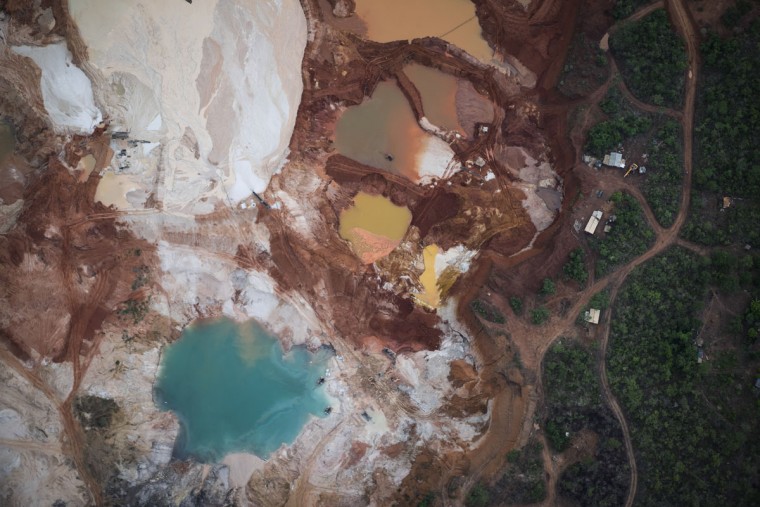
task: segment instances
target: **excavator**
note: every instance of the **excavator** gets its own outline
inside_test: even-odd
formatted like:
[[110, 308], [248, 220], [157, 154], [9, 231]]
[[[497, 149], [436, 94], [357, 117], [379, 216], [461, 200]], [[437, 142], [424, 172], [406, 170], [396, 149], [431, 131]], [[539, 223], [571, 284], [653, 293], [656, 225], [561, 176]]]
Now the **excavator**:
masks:
[[636, 163], [632, 163], [630, 167], [626, 173], [625, 172], [624, 178], [626, 177], [632, 172], [637, 169], [638, 169], [638, 165]]

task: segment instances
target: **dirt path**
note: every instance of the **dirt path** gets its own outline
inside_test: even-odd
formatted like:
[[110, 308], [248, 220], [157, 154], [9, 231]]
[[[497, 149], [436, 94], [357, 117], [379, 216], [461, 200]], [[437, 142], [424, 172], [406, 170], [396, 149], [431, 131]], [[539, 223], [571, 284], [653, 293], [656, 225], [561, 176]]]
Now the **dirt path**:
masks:
[[344, 424], [347, 420], [343, 419], [321, 439], [317, 446], [310, 454], [310, 458], [307, 462], [306, 466], [301, 472], [293, 487], [293, 491], [289, 496], [286, 506], [299, 507], [297, 506], [314, 505], [309, 500], [311, 491], [314, 487], [309, 481], [312, 470], [317, 464], [318, 458], [327, 444], [332, 443], [332, 437]]
[[[633, 268], [656, 255], [668, 247], [676, 243], [683, 244], [678, 238], [678, 234], [686, 219], [690, 200], [692, 171], [693, 127], [694, 107], [699, 60], [697, 40], [694, 23], [683, 0], [668, 0], [667, 9], [676, 27], [683, 37], [686, 43], [689, 65], [689, 73], [687, 77], [684, 110], [680, 117], [684, 138], [684, 176], [682, 185], [681, 202], [676, 220], [669, 229], [663, 230], [656, 221], [640, 193], [633, 194], [643, 205], [647, 219], [655, 229], [657, 240], [655, 246], [643, 255], [632, 262], [610, 284], [610, 305], [612, 305], [624, 281]], [[634, 451], [627, 422], [623, 412], [609, 386], [606, 365], [606, 358], [609, 341], [612, 311], [607, 311], [604, 321], [604, 328], [600, 351], [600, 373], [602, 389], [608, 404], [619, 421], [622, 429], [631, 472], [631, 480], [625, 506], [629, 507], [633, 505], [638, 485], [638, 474]], [[625, 87], [621, 86], [621, 90], [632, 101], [632, 96]], [[635, 101], [638, 107], [646, 110], [643, 105]], [[647, 14], [640, 11], [637, 19]]]
[[[7, 349], [0, 347], [0, 360], [15, 371], [43, 394], [58, 411], [62, 425], [61, 444], [74, 463], [77, 471], [92, 499], [94, 505], [102, 505], [102, 499], [100, 487], [88, 470], [84, 460], [84, 438], [80, 427], [74, 419], [71, 408], [71, 400], [61, 401], [56, 394], [45, 381], [40, 378], [34, 371], [27, 368]], [[22, 442], [28, 448], [32, 448], [30, 443]], [[44, 446], [48, 451], [50, 447]]]
[[619, 21], [609, 29], [610, 33], [612, 33], [625, 23], [639, 20], [644, 17], [656, 10], [664, 6], [664, 0], [659, 0], [641, 8], [628, 17], [624, 19]]
[[[600, 279], [591, 281], [591, 285], [577, 295], [574, 305], [568, 311], [565, 318], [549, 322], [541, 334], [549, 338], [545, 340], [534, 339], [535, 347], [530, 353], [539, 366], [547, 350], [565, 331], [573, 326], [577, 315], [586, 306], [593, 295], [605, 288], [609, 289], [611, 306], [628, 275], [637, 267], [676, 243], [698, 253], [704, 253], [704, 249], [678, 238], [680, 230], [687, 218], [691, 192], [694, 106], [699, 65], [698, 44], [695, 25], [683, 0], [670, 0], [666, 2], [656, 2], [645, 7], [611, 28], [611, 33], [623, 23], [640, 19], [659, 8], [666, 7], [674, 24], [685, 40], [688, 56], [689, 68], [687, 76], [683, 112], [677, 111], [643, 103], [634, 97], [623, 83], [619, 85], [621, 92], [637, 107], [645, 111], [665, 114], [679, 120], [682, 126], [684, 151], [684, 174], [682, 185], [681, 200], [677, 217], [672, 226], [666, 229], [659, 224], [641, 191], [636, 187], [624, 181], [618, 182], [618, 189], [628, 191], [640, 204], [644, 214], [656, 237], [654, 245], [646, 252], [611, 274]], [[625, 505], [629, 507], [634, 503], [638, 484], [638, 471], [629, 429], [623, 410], [610, 390], [606, 367], [606, 355], [609, 342], [611, 317], [612, 311], [607, 311], [602, 326], [603, 331], [600, 350], [600, 372], [602, 391], [609, 406], [620, 423], [631, 473], [630, 485]], [[548, 107], [555, 108], [574, 104], [595, 104], [603, 98], [610, 83], [608, 82], [586, 98]], [[556, 470], [550, 461], [545, 464], [550, 473], [549, 491], [544, 505], [550, 505], [556, 498]], [[616, 71], [615, 61], [610, 57], [612, 68], [611, 77]], [[537, 386], [540, 390], [541, 378], [539, 373]], [[516, 332], [531, 332], [528, 328]]]
[[[608, 405], [618, 420], [624, 437], [624, 442], [628, 459], [631, 476], [628, 493], [625, 503], [626, 507], [631, 507], [634, 501], [638, 484], [638, 473], [636, 460], [629, 429], [625, 416], [619, 404], [610, 389], [606, 367], [606, 360], [611, 324], [611, 320], [612, 310], [606, 312], [604, 320], [604, 330], [599, 351], [599, 356], [600, 376], [602, 391]], [[612, 290], [610, 296], [610, 307], [614, 301], [622, 284], [622, 279]]]
[[[634, 96], [622, 79], [617, 84], [617, 86], [625, 98], [637, 108], [646, 112], [657, 114], [664, 114], [678, 120], [682, 120], [683, 116], [683, 113], [663, 106], [657, 106], [645, 103]], [[616, 64], [612, 58], [610, 58], [611, 66], [614, 69], [613, 72], [620, 72]]]

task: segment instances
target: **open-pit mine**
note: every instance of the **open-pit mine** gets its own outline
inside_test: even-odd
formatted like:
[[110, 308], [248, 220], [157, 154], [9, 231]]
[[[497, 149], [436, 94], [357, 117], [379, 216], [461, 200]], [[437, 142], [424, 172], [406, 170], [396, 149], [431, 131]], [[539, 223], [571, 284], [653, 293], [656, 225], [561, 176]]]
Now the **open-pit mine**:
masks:
[[579, 183], [573, 172], [577, 153], [567, 130], [568, 109], [553, 100], [580, 1], [393, 0], [0, 0], [0, 467], [0, 505], [253, 505], [257, 506], [462, 505], [474, 484], [497, 476], [511, 450], [523, 447], [534, 430], [543, 331], [517, 324], [509, 333], [487, 332], [472, 310], [472, 299], [503, 284], [535, 290], [549, 265], [556, 267], [568, 250], [558, 245], [559, 226]]

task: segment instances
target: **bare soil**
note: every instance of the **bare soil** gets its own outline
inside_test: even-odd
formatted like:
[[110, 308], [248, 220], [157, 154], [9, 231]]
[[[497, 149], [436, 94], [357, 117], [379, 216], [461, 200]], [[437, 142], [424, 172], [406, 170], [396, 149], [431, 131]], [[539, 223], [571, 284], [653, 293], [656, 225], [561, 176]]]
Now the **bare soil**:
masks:
[[[388, 403], [393, 410], [412, 411], [390, 380], [376, 381], [377, 348], [387, 347], [396, 352], [436, 349], [440, 341], [439, 316], [382, 287], [384, 281], [398, 278], [416, 248], [434, 242], [443, 247], [459, 243], [481, 250], [470, 271], [455, 283], [450, 293], [459, 299], [458, 319], [467, 325], [478, 356], [476, 372], [455, 364], [451, 375], [471, 396], [451, 399], [444, 410], [456, 415], [480, 413], [489, 402], [492, 413], [489, 425], [471, 449], [440, 454], [431, 449], [388, 447], [386, 455], [410, 454], [413, 468], [395, 495], [405, 505], [422, 491], [437, 492], [445, 505], [460, 503], [473, 484], [493, 478], [503, 466], [508, 450], [527, 442], [540, 393], [540, 363], [551, 342], [573, 329], [576, 317], [594, 293], [609, 287], [612, 300], [632, 269], [676, 242], [690, 198], [693, 111], [698, 62], [696, 24], [683, 0], [667, 1], [669, 15], [686, 40], [691, 72], [683, 111], [670, 113], [683, 123], [685, 175], [679, 215], [671, 229], [659, 228], [641, 193], [613, 172], [594, 172], [580, 162], [583, 135], [593, 121], [592, 110], [611, 84], [611, 77], [587, 97], [569, 101], [555, 91], [581, 7], [596, 3], [579, 0], [532, 2], [527, 10], [515, 2], [474, 1], [487, 41], [500, 52], [513, 56], [538, 77], [536, 89], [527, 89], [497, 71], [478, 65], [436, 38], [378, 44], [345, 32], [324, 0], [302, 0], [314, 33], [303, 62], [304, 92], [291, 145], [291, 162], [273, 182], [264, 198], [275, 202], [278, 190], [302, 198], [321, 219], [308, 238], [283, 213], [262, 208], [257, 219], [270, 230], [271, 253], [262, 254], [242, 236], [234, 260], [241, 266], [268, 269], [283, 294], [297, 292], [309, 301], [320, 321], [332, 324], [337, 345], [348, 355], [366, 351], [367, 384], [354, 387]], [[0, 255], [3, 307], [14, 310], [1, 316], [0, 334], [12, 347], [0, 349], [0, 357], [59, 406], [69, 453], [96, 504], [101, 503], [101, 486], [87, 468], [83, 430], [72, 414], [73, 397], [98, 347], [98, 328], [128, 300], [142, 301], [149, 291], [133, 288], [136, 267], [157, 265], [151, 245], [136, 239], [117, 224], [119, 214], [93, 201], [99, 172], [109, 158], [108, 139], [100, 129], [91, 138], [73, 138], [57, 157], [61, 143], [43, 128], [27, 134], [25, 159], [46, 170], [24, 188], [25, 207], [14, 230], [0, 237]], [[341, 111], [370, 95], [379, 81], [392, 78], [400, 84], [419, 118], [421, 107], [418, 95], [400, 70], [411, 61], [432, 66], [468, 82], [491, 102], [495, 116], [486, 134], [450, 143], [460, 163], [482, 156], [496, 177], [492, 183], [469, 171], [448, 175], [449, 179], [424, 188], [334, 154], [332, 144], [334, 125]], [[579, 291], [571, 284], [561, 283], [556, 295], [541, 300], [535, 295], [543, 277], [556, 278], [571, 249], [583, 244], [573, 230], [573, 222], [601, 203], [590, 197], [595, 189], [628, 191], [638, 199], [657, 236], [655, 245], [644, 255]], [[413, 213], [408, 252], [401, 248], [376, 270], [358, 261], [337, 232], [337, 217], [358, 190], [385, 195], [395, 203], [409, 206]], [[537, 159], [548, 159], [563, 180], [564, 201], [556, 221], [539, 235], [521, 204], [522, 194], [508, 168], [493, 154], [508, 146], [520, 146]], [[40, 377], [19, 361], [46, 357], [73, 363], [75, 387], [62, 403]], [[274, 489], [296, 504], [310, 503], [311, 494], [332, 499], [330, 491], [314, 493], [308, 482], [309, 470], [320, 465], [314, 459], [303, 465], [301, 478], [291, 492], [284, 483]], [[636, 494], [637, 471], [629, 432], [621, 410], [608, 388], [603, 360], [601, 378], [606, 399], [622, 425], [632, 472], [628, 506]], [[509, 295], [524, 295], [526, 310], [541, 304], [552, 310], [551, 320], [538, 328], [508, 308]], [[470, 310], [471, 300], [482, 297], [508, 317], [503, 326], [481, 323]], [[76, 59], [87, 56], [60, 2], [54, 2]], [[84, 181], [67, 169], [88, 153], [96, 156], [96, 170]], [[607, 16], [581, 22], [588, 33], [600, 36], [607, 31]], [[602, 358], [607, 345], [610, 312], [600, 326]], [[559, 471], [547, 460], [551, 502]], [[346, 463], [359, 459], [367, 449], [355, 445]], [[12, 87], [37, 76], [1, 78]], [[583, 456], [580, 450], [562, 458], [568, 463]], [[571, 125], [570, 116], [577, 106], [585, 108]], [[579, 449], [593, 446], [593, 436], [588, 435]], [[329, 441], [329, 435], [319, 442], [315, 456]], [[39, 97], [31, 97], [30, 107], [39, 107]], [[298, 193], [313, 184], [316, 192]]]

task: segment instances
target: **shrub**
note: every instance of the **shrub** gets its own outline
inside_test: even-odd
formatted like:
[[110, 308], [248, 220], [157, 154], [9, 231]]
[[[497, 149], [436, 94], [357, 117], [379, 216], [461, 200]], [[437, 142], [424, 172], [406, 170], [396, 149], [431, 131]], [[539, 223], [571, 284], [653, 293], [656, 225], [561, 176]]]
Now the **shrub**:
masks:
[[531, 322], [535, 325], [540, 325], [544, 323], [549, 320], [550, 315], [549, 310], [544, 307], [539, 307], [531, 310]]

